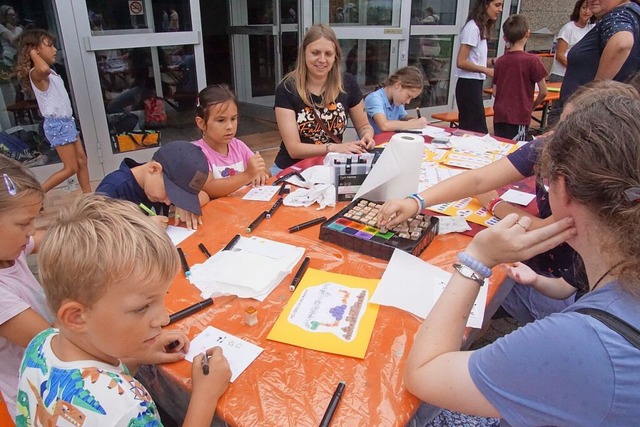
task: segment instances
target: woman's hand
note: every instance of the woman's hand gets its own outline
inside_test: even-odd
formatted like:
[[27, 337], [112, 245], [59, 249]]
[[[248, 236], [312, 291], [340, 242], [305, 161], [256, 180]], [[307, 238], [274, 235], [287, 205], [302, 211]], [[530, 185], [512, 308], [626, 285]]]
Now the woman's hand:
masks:
[[376, 143], [373, 137], [373, 136], [368, 135], [364, 135], [361, 139], [360, 141], [363, 143], [366, 150], [371, 150], [375, 147]]
[[401, 222], [418, 213], [419, 208], [415, 200], [408, 198], [406, 199], [401, 199], [386, 201], [378, 213], [377, 222], [378, 227], [381, 228], [388, 229], [393, 227]]
[[497, 224], [478, 233], [467, 248], [466, 252], [483, 263], [490, 268], [502, 263], [524, 260], [553, 248], [575, 235], [576, 231], [572, 217], [567, 217], [535, 230], [529, 231], [532, 220], [527, 217], [520, 217], [516, 214], [509, 214]]
[[341, 153], [346, 154], [362, 154], [367, 152], [367, 143], [361, 140], [356, 141], [337, 144], [333, 144], [331, 147], [331, 152]]

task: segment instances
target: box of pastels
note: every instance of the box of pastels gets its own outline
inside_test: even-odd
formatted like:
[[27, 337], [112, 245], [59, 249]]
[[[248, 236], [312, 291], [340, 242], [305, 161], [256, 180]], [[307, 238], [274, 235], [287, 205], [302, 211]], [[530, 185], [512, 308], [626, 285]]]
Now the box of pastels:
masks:
[[420, 213], [388, 230], [382, 230], [376, 227], [377, 214], [383, 203], [359, 198], [352, 202], [338, 213], [322, 224], [319, 237], [322, 240], [334, 243], [347, 249], [386, 260], [390, 259], [394, 250], [399, 249], [417, 256], [430, 244], [437, 234], [438, 228], [438, 219], [434, 217]]

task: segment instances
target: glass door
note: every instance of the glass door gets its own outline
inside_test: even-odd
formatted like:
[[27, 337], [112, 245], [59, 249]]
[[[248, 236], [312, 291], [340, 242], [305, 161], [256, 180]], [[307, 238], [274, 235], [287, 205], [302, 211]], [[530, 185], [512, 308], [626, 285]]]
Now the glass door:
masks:
[[[195, 139], [196, 134], [193, 119], [197, 90], [205, 81], [204, 56], [202, 51], [199, 0], [176, 0], [170, 3], [148, 0], [81, 0], [57, 0], [56, 5], [66, 40], [78, 40], [75, 55], [69, 58], [71, 78], [76, 84], [76, 100], [80, 122], [94, 122], [94, 127], [84, 134], [85, 145], [98, 147], [99, 159], [90, 161], [90, 170], [100, 169], [104, 175], [116, 169], [125, 157], [130, 157], [139, 162], [147, 162], [160, 144], [179, 139]], [[85, 82], [87, 87], [78, 87]]]
[[294, 68], [299, 40], [298, 33], [300, 18], [300, 5], [298, 0], [229, 0], [231, 23], [230, 29], [233, 61], [235, 72], [234, 86], [240, 102], [272, 107], [274, 103], [275, 88], [284, 75]]
[[334, 30], [339, 40], [342, 49], [345, 71], [356, 76], [358, 83], [365, 94], [373, 90], [376, 86], [387, 78], [391, 71], [395, 71], [401, 61], [406, 61], [409, 33], [409, 15], [401, 16], [402, 3], [410, 4], [410, 2], [398, 0], [355, 1], [341, 0], [313, 0], [313, 23], [328, 23]]

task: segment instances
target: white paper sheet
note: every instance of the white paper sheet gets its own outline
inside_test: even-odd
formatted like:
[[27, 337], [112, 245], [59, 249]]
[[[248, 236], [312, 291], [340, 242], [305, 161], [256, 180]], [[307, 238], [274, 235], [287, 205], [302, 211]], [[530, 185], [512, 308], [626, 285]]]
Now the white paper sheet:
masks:
[[285, 276], [291, 272], [304, 253], [304, 248], [294, 246], [254, 236], [250, 238], [241, 237], [232, 251], [219, 251], [203, 263], [194, 265], [190, 269], [191, 273], [189, 277], [190, 282], [200, 290], [203, 298], [221, 295], [236, 295], [242, 298], [252, 298], [261, 301], [280, 283]]
[[190, 230], [185, 227], [178, 227], [169, 225], [166, 229], [166, 232], [175, 246], [177, 246], [183, 241], [197, 231], [195, 230]]
[[440, 235], [446, 234], [454, 232], [462, 232], [472, 230], [468, 223], [465, 219], [460, 217], [442, 216], [436, 216], [439, 218], [438, 233]]
[[428, 187], [434, 186], [440, 182], [463, 172], [462, 170], [433, 166], [429, 166], [429, 162], [423, 162], [421, 167], [420, 176], [420, 182], [423, 183]]
[[362, 197], [377, 201], [386, 201], [392, 199], [402, 198], [417, 191], [424, 148], [424, 138], [419, 135], [398, 133], [393, 136], [354, 197], [357, 198]]
[[259, 356], [264, 349], [247, 341], [227, 333], [211, 326], [209, 326], [201, 333], [191, 341], [189, 351], [184, 358], [192, 363], [195, 356], [204, 352], [209, 348], [218, 346], [222, 348], [223, 352], [229, 363], [232, 374], [230, 381], [232, 384], [244, 370]]
[[243, 200], [264, 201], [268, 201], [280, 190], [280, 186], [266, 185], [255, 187], [248, 191], [242, 198]]
[[451, 134], [444, 129], [439, 127], [428, 125], [421, 129], [416, 129], [420, 131], [421, 131], [422, 135], [425, 135], [430, 136], [435, 138], [438, 137], [449, 137]]
[[523, 206], [527, 206], [536, 196], [533, 194], [528, 193], [512, 189], [508, 189], [501, 197], [502, 199], [508, 202], [516, 204]]
[[[381, 305], [392, 306], [412, 313], [424, 319], [428, 314], [443, 291], [451, 277], [451, 273], [447, 272], [403, 251], [396, 249], [393, 254], [385, 271], [370, 301]], [[483, 323], [487, 294], [488, 281], [486, 281], [475, 301], [467, 323], [467, 327], [481, 328]]]

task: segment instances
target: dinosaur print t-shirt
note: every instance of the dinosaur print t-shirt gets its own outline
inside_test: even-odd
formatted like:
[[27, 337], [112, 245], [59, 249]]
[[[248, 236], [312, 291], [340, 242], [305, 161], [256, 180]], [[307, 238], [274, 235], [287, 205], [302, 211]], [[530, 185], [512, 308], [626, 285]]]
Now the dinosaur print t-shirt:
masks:
[[58, 334], [58, 329], [47, 329], [36, 336], [27, 347], [20, 370], [20, 376], [17, 400], [16, 419], [16, 426], [64, 425], [83, 426], [162, 426], [155, 404], [146, 389], [131, 375], [123, 364], [116, 367], [105, 363], [91, 360], [82, 361], [64, 362], [57, 358], [51, 348], [51, 339]]
[[[345, 91], [340, 93], [335, 101], [324, 106], [313, 109], [305, 104], [296, 91], [292, 81], [284, 81], [277, 87], [275, 97], [275, 107], [291, 110], [295, 113], [298, 132], [302, 143], [315, 144], [333, 143], [333, 139], [327, 135], [314, 116], [318, 115], [327, 129], [341, 141], [347, 125], [348, 111], [362, 101], [362, 93], [354, 77], [350, 74], [344, 74], [343, 85]], [[292, 165], [298, 161], [290, 156], [283, 142], [275, 160], [276, 166], [283, 169]], [[312, 101], [317, 105], [322, 105], [322, 98], [312, 94]]]

